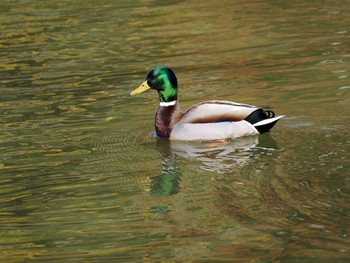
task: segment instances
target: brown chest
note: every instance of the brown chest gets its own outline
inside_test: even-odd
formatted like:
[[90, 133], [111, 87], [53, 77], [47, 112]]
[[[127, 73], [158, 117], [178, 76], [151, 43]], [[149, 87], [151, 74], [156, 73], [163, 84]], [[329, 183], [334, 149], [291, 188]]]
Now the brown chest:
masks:
[[172, 128], [172, 119], [175, 112], [175, 106], [169, 106], [167, 107], [159, 107], [155, 117], [155, 127], [157, 135], [162, 138], [169, 138]]

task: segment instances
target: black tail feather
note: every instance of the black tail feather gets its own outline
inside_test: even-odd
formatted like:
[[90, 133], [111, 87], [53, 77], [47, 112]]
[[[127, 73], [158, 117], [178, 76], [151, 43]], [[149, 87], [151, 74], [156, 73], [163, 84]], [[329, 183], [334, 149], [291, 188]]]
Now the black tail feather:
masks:
[[276, 120], [274, 121], [263, 125], [255, 126], [254, 126], [258, 131], [259, 133], [263, 133], [267, 132], [276, 124], [278, 120]]
[[266, 119], [271, 118], [275, 116], [274, 112], [270, 110], [264, 110], [260, 108], [256, 110], [246, 117], [245, 120], [252, 124], [254, 124], [258, 122]]
[[[245, 120], [254, 125], [254, 124], [263, 120], [275, 117], [275, 113], [274, 112], [270, 110], [259, 109], [253, 112], [245, 118]], [[260, 132], [258, 133], [263, 133], [267, 132], [276, 124], [278, 120], [272, 122], [264, 124], [264, 125], [255, 126], [255, 128]]]

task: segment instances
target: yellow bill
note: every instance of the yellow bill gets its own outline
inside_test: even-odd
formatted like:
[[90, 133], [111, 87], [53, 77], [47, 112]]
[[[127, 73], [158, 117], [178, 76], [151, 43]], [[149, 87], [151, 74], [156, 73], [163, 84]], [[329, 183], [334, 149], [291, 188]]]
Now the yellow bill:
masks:
[[147, 82], [147, 80], [145, 81], [137, 88], [130, 93], [130, 96], [133, 96], [139, 94], [148, 90], [149, 88], [150, 90], [150, 87]]

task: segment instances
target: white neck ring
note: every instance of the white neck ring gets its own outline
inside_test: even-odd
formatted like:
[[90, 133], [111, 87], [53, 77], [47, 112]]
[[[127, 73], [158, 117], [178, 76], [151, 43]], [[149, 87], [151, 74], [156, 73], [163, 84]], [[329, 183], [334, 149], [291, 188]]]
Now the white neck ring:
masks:
[[174, 106], [175, 105], [177, 101], [175, 99], [174, 101], [166, 102], [160, 102], [159, 106], [160, 105], [162, 107]]

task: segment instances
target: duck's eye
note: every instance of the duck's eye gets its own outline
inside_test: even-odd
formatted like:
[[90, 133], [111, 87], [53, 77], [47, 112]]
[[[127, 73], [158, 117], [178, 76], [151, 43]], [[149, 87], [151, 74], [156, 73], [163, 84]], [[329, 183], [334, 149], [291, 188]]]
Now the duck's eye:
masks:
[[152, 75], [147, 79], [152, 80], [153, 80], [157, 78], [159, 76], [153, 75]]

